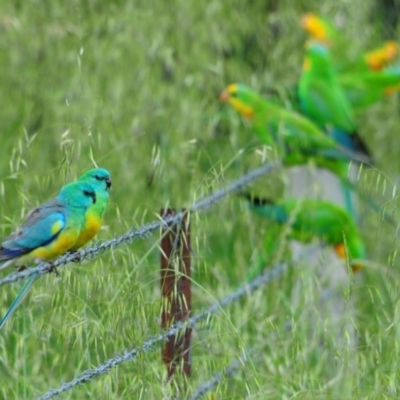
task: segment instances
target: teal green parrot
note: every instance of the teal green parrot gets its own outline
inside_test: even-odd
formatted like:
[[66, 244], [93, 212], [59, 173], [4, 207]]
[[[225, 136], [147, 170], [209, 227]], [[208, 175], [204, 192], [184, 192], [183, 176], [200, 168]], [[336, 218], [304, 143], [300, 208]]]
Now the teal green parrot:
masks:
[[[357, 272], [363, 268], [362, 260], [366, 258], [365, 246], [361, 237], [360, 233], [351, 216], [342, 208], [332, 202], [313, 199], [282, 199], [274, 202], [268, 199], [261, 199], [245, 194], [251, 210], [261, 216], [266, 218], [272, 223], [280, 225], [290, 225], [288, 236], [290, 238], [304, 243], [308, 243], [317, 238], [327, 245], [331, 246], [339, 258], [345, 260], [349, 258], [353, 272]], [[353, 260], [358, 260], [354, 264]]]
[[[64, 186], [56, 198], [47, 202], [33, 210], [29, 213], [25, 222], [20, 228], [4, 240], [0, 248], [0, 270], [13, 264], [24, 267], [29, 264], [50, 260], [68, 251], [73, 251], [77, 249], [77, 242], [82, 245], [92, 238], [99, 229], [98, 221], [103, 217], [108, 198], [108, 192], [111, 182], [108, 172], [104, 170], [92, 170], [82, 176], [81, 180]], [[34, 273], [26, 282], [0, 323], [0, 330], [23, 299], [39, 275]], [[96, 218], [96, 213], [92, 209], [99, 210], [101, 216]]]

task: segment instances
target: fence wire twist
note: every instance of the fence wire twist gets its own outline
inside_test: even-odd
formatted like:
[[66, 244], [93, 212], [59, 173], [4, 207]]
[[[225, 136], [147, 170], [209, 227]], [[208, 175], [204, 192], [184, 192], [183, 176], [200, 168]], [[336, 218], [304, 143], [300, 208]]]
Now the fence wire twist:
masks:
[[[57, 267], [62, 266], [70, 262], [82, 261], [86, 259], [92, 258], [106, 250], [111, 249], [125, 243], [138, 239], [145, 239], [149, 237], [152, 232], [168, 225], [177, 223], [183, 218], [183, 213], [179, 212], [173, 216], [146, 224], [136, 229], [132, 226], [128, 232], [118, 237], [85, 249], [72, 254], [67, 254], [58, 258], [53, 262], [44, 262], [35, 267], [11, 274], [0, 280], [0, 286], [24, 279], [36, 273], [43, 275], [52, 271]], [[199, 212], [205, 210], [229, 195], [238, 191], [251, 182], [272, 171], [280, 167], [280, 163], [267, 163], [258, 168], [253, 170], [231, 183], [225, 188], [217, 190], [209, 196], [195, 203], [189, 210], [191, 212]]]
[[186, 321], [175, 325], [163, 333], [147, 340], [141, 345], [129, 351], [126, 351], [123, 355], [117, 356], [108, 360], [104, 363], [95, 368], [84, 371], [79, 377], [69, 382], [63, 384], [57, 389], [52, 389], [40, 397], [39, 400], [47, 400], [59, 395], [64, 392], [73, 388], [78, 385], [85, 383], [100, 375], [106, 374], [113, 368], [123, 362], [135, 359], [138, 355], [151, 349], [157, 344], [177, 334], [189, 326], [193, 327], [198, 323], [203, 320], [209, 321], [210, 315], [214, 314], [229, 304], [236, 301], [242, 297], [251, 293], [257, 289], [282, 275], [287, 269], [287, 264], [279, 264], [274, 268], [266, 272], [249, 283], [243, 286], [231, 294], [225, 297], [202, 312], [190, 318]]

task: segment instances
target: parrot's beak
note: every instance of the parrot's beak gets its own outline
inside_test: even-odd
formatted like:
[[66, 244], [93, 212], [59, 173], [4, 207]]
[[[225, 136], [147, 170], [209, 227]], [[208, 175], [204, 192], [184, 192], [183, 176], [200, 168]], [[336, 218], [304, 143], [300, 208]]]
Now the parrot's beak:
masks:
[[111, 179], [111, 177], [107, 176], [105, 180], [106, 186], [108, 190], [110, 188], [112, 184]]
[[227, 102], [229, 99], [229, 93], [225, 90], [223, 90], [220, 95], [219, 97], [221, 101]]

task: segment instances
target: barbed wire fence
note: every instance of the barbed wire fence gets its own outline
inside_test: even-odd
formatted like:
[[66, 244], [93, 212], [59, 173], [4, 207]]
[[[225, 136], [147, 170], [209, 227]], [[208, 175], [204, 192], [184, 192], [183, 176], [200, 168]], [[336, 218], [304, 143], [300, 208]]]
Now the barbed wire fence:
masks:
[[[44, 262], [33, 268], [31, 268], [11, 274], [0, 280], [0, 287], [29, 277], [34, 274], [43, 275], [52, 271], [71, 262], [80, 262], [86, 259], [90, 259], [101, 254], [103, 252], [111, 249], [125, 243], [130, 243], [135, 240], [140, 239], [146, 239], [155, 231], [163, 227], [179, 223], [184, 216], [184, 212], [179, 212], [172, 216], [148, 223], [138, 228], [132, 227], [124, 234], [118, 237], [71, 254], [67, 254], [58, 258], [53, 262]], [[224, 188], [217, 190], [209, 196], [200, 200], [188, 208], [187, 212], [192, 213], [197, 212], [201, 212], [209, 208], [226, 197], [239, 191], [244, 187], [255, 180], [280, 168], [281, 164], [276, 162], [265, 164], [258, 168], [252, 170], [231, 183]]]
[[[153, 232], [161, 228], [168, 229], [175, 225], [180, 224], [186, 213], [203, 212], [228, 196], [237, 192], [253, 181], [276, 170], [280, 167], [280, 163], [268, 163], [247, 173], [229, 184], [224, 188], [217, 190], [210, 195], [196, 202], [190, 208], [163, 218], [160, 214], [160, 220], [153, 221], [138, 228], [132, 227], [124, 234], [120, 236], [85, 249], [72, 254], [67, 254], [52, 262], [41, 263], [36, 267], [14, 273], [0, 280], [0, 287], [26, 278], [37, 272], [39, 275], [43, 275], [65, 265], [70, 262], [78, 262], [95, 257], [122, 244], [129, 243], [135, 240], [149, 238]], [[279, 264], [263, 274], [199, 313], [181, 322], [177, 322], [160, 334], [150, 337], [140, 345], [132, 349], [107, 360], [103, 364], [80, 373], [78, 377], [68, 382], [61, 384], [59, 388], [49, 390], [38, 399], [43, 400], [50, 399], [79, 385], [85, 384], [97, 377], [106, 374], [123, 362], [135, 360], [140, 354], [152, 350], [159, 344], [182, 333], [189, 328], [194, 328], [199, 322], [206, 321], [206, 325], [210, 324], [210, 316], [232, 303], [251, 293], [281, 276], [288, 268], [287, 264]], [[214, 389], [223, 379], [231, 376], [243, 365], [249, 360], [251, 350], [239, 356], [224, 369], [202, 384], [193, 393], [191, 399], [200, 399], [208, 392]], [[302, 258], [309, 257], [310, 250], [298, 255]], [[298, 262], [300, 258], [296, 257], [292, 262]]]
[[[128, 232], [120, 236], [72, 254], [67, 254], [58, 258], [53, 262], [44, 262], [33, 268], [11, 274], [0, 280], [0, 287], [27, 278], [33, 274], [37, 273], [41, 275], [54, 271], [70, 262], [78, 262], [95, 257], [106, 251], [125, 243], [130, 243], [137, 239], [147, 239], [155, 231], [161, 228], [167, 228], [180, 223], [186, 213], [202, 212], [209, 208], [226, 197], [239, 191], [245, 186], [264, 175], [268, 174], [281, 167], [280, 163], [268, 163], [247, 173], [229, 184], [224, 188], [217, 190], [210, 195], [196, 202], [185, 212], [179, 212], [169, 217], [154, 221], [137, 228], [131, 227]], [[246, 295], [250, 294], [261, 286], [279, 277], [287, 268], [286, 264], [280, 264], [263, 275], [255, 279], [200, 313], [182, 322], [176, 323], [170, 328], [158, 335], [150, 338], [134, 349], [110, 359], [97, 367], [83, 372], [78, 378], [63, 384], [57, 389], [52, 389], [40, 397], [40, 399], [49, 399], [75, 387], [85, 383], [100, 375], [106, 374], [113, 368], [125, 361], [135, 359], [140, 353], [150, 350], [157, 344], [165, 341], [190, 327], [193, 327], [201, 321], [205, 320], [209, 321], [209, 316], [216, 313], [222, 308]], [[220, 380], [226, 375], [226, 370], [224, 374], [218, 375]], [[236, 369], [236, 363], [235, 368], [227, 369], [228, 371]], [[209, 390], [214, 386], [208, 385]]]
[[[253, 181], [276, 170], [281, 167], [281, 163], [268, 163], [245, 174], [222, 188], [215, 191], [208, 196], [194, 203], [191, 207], [164, 218], [160, 215], [158, 220], [153, 221], [138, 228], [132, 227], [124, 234], [120, 236], [85, 249], [72, 254], [67, 254], [58, 258], [53, 262], [44, 262], [33, 268], [13, 273], [0, 280], [0, 286], [8, 284], [24, 279], [36, 273], [43, 275], [51, 272], [71, 262], [80, 262], [86, 259], [91, 259], [122, 244], [130, 243], [138, 239], [147, 239], [156, 231], [162, 228], [169, 229], [173, 226], [180, 223], [186, 214], [204, 212], [215, 204], [227, 197], [238, 192]], [[62, 383], [59, 388], [49, 390], [39, 398], [48, 400], [80, 385], [87, 383], [97, 377], [106, 374], [123, 362], [133, 360], [143, 353], [152, 350], [158, 345], [194, 326], [201, 322], [206, 320], [206, 325], [210, 324], [210, 316], [217, 313], [221, 309], [245, 296], [249, 295], [256, 290], [281, 276], [288, 268], [287, 264], [279, 264], [201, 312], [181, 322], [177, 322], [161, 333], [150, 337], [140, 345], [134, 348], [107, 360], [103, 364], [80, 373], [78, 377], [68, 382]], [[238, 356], [225, 368], [193, 391], [191, 399], [199, 399], [212, 390], [225, 378], [232, 376], [236, 371], [250, 359], [251, 350]], [[309, 250], [299, 256], [301, 258], [309, 256]], [[298, 257], [291, 262], [299, 262]]]
[[[89, 369], [81, 373], [79, 377], [63, 384], [58, 389], [51, 389], [40, 397], [39, 400], [47, 400], [59, 395], [64, 392], [70, 390], [79, 385], [85, 384], [94, 379], [109, 372], [110, 370], [127, 361], [132, 361], [137, 358], [140, 354], [154, 349], [156, 345], [164, 342], [189, 328], [193, 328], [200, 322], [205, 321], [206, 325], [210, 325], [210, 316], [214, 315], [227, 306], [240, 300], [242, 297], [251, 295], [252, 293], [282, 276], [288, 270], [288, 264], [284, 263], [279, 263], [259, 276], [239, 288], [199, 313], [182, 322], [175, 323], [172, 327], [160, 334], [149, 338], [140, 345], [129, 351], [125, 351], [124, 355], [118, 355], [109, 359], [104, 363], [94, 368]], [[200, 385], [194, 392], [191, 399], [195, 400], [199, 399], [207, 393], [215, 388], [223, 379], [231, 376], [243, 365], [248, 361], [253, 351], [251, 349], [233, 361], [222, 371], [217, 373], [208, 381]], [[296, 263], [311, 256], [321, 250], [321, 245], [316, 245], [300, 254], [291, 262]]]
[[190, 398], [190, 400], [199, 400], [209, 392], [217, 387], [224, 378], [228, 378], [233, 376], [248, 360], [250, 356], [255, 352], [252, 348], [251, 350], [247, 351], [243, 351], [243, 354], [236, 359], [229, 363], [224, 370], [217, 372], [210, 380], [205, 382], [198, 387]]

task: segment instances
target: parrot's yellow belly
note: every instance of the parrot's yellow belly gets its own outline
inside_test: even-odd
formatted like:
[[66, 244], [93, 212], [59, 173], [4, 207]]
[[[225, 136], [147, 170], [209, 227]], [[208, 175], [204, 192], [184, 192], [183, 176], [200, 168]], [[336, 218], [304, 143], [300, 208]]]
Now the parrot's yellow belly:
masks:
[[102, 223], [102, 219], [95, 215], [91, 214], [86, 216], [85, 224], [79, 237], [74, 245], [71, 250], [76, 250], [83, 246], [87, 243], [97, 234], [101, 227]]

